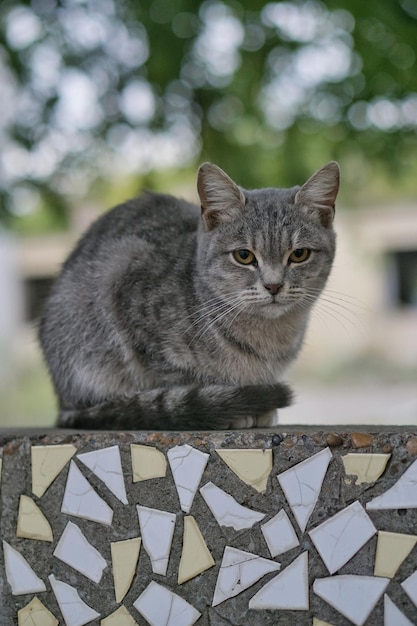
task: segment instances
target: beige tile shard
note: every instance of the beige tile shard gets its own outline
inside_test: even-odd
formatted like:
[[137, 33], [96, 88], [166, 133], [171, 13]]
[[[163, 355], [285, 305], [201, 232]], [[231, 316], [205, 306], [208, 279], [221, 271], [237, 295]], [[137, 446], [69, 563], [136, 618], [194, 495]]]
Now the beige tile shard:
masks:
[[53, 542], [53, 535], [51, 527], [48, 521], [43, 513], [34, 501], [30, 497], [23, 495], [20, 496], [16, 536], [18, 537]]
[[318, 618], [314, 617], [312, 626], [334, 626], [334, 625], [326, 621], [324, 621]]
[[417, 543], [417, 536], [383, 531], [378, 531], [378, 537], [375, 564], [374, 575], [381, 576], [389, 578], [393, 578], [399, 567], [406, 558]]
[[42, 603], [39, 599], [35, 596], [26, 606], [19, 610], [17, 615], [18, 619], [18, 626], [58, 626], [59, 622], [55, 617]]
[[123, 606], [120, 606], [115, 612], [100, 621], [100, 626], [138, 626], [137, 622], [133, 618], [127, 609]]
[[113, 574], [116, 602], [120, 603], [123, 599], [130, 588], [136, 569], [140, 550], [141, 538], [137, 537], [132, 539], [111, 543], [112, 568]]
[[77, 451], [76, 447], [71, 444], [64, 444], [60, 445], [31, 446], [32, 475], [32, 492], [40, 498], [62, 470], [66, 464]]
[[215, 565], [215, 562], [207, 546], [198, 526], [196, 521], [193, 516], [184, 516], [184, 528], [183, 545], [178, 574], [178, 584], [182, 584]]
[[272, 450], [268, 449], [264, 450], [260, 449], [216, 449], [216, 452], [229, 467], [241, 480], [261, 493], [265, 492], [269, 476], [272, 469]]
[[354, 453], [350, 453], [342, 457], [343, 464], [347, 475], [358, 476], [354, 484], [359, 485], [365, 483], [372, 483], [378, 480], [384, 471], [391, 454], [376, 454]]
[[133, 482], [137, 482], [160, 477], [165, 477], [167, 468], [167, 462], [163, 453], [155, 448], [150, 446], [135, 444], [131, 444], [131, 454], [133, 477]]

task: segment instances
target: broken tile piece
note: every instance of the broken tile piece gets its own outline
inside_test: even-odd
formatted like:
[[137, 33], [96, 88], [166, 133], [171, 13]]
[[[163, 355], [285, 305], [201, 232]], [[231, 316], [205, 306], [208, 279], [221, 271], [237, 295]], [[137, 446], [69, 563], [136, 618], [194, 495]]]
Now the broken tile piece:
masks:
[[138, 626], [137, 622], [133, 618], [127, 609], [123, 605], [115, 611], [112, 614], [101, 620], [100, 626]]
[[153, 447], [139, 444], [131, 444], [131, 454], [133, 478], [133, 482], [143, 481], [154, 478], [163, 477], [166, 475], [167, 463], [165, 456], [162, 452]]
[[83, 601], [80, 597], [76, 589], [70, 585], [55, 578], [55, 575], [49, 575], [49, 579], [51, 586], [64, 619], [66, 626], [83, 626], [91, 621], [100, 617], [100, 615]]
[[107, 565], [105, 560], [95, 547], [90, 544], [77, 525], [69, 521], [63, 532], [53, 553], [54, 556], [81, 573], [96, 583], [100, 582], [103, 572]]
[[375, 527], [360, 503], [357, 501], [343, 509], [308, 533], [331, 575], [337, 571], [354, 556], [367, 541], [377, 532]]
[[143, 546], [151, 561], [152, 567], [152, 571], [162, 575], [166, 575], [176, 518], [175, 514], [138, 505], [137, 509], [142, 538]]
[[384, 471], [391, 454], [380, 454], [350, 453], [342, 457], [342, 460], [346, 474], [349, 475], [358, 476], [354, 484], [359, 485], [366, 483], [372, 483], [378, 480]]
[[309, 610], [308, 569], [308, 553], [304, 552], [298, 557], [279, 574], [263, 586], [252, 598], [249, 602], [249, 609], [260, 609]]
[[266, 574], [280, 569], [280, 564], [252, 553], [246, 552], [226, 545], [224, 552], [222, 561], [218, 575], [213, 599], [212, 606], [216, 606], [226, 600], [239, 594], [243, 591], [251, 586]]
[[357, 626], [362, 626], [365, 622], [389, 583], [389, 579], [369, 576], [349, 575], [341, 575], [326, 578], [316, 579], [313, 585], [313, 591], [321, 598], [336, 610]]
[[328, 466], [332, 458], [332, 454], [329, 448], [325, 449], [278, 475], [278, 480], [299, 526], [302, 532], [305, 531], [308, 521], [314, 509], [317, 502]]
[[78, 459], [88, 467], [108, 488], [123, 504], [128, 504], [123, 475], [119, 446], [115, 445], [110, 447], [81, 454], [78, 455]]
[[413, 626], [413, 624], [398, 608], [389, 597], [387, 594], [384, 594], [384, 626]]
[[261, 530], [263, 534], [272, 558], [287, 551], [299, 545], [299, 541], [292, 525], [284, 509], [283, 509], [270, 520], [261, 526]]
[[326, 621], [324, 621], [318, 618], [314, 617], [312, 626], [334, 626], [334, 625]]
[[212, 483], [210, 482], [199, 489], [201, 494], [214, 516], [219, 525], [227, 527], [231, 527], [236, 530], [240, 530], [251, 527], [265, 517], [265, 514], [250, 509], [239, 504], [234, 498]]
[[182, 551], [178, 573], [178, 584], [182, 584], [191, 579], [215, 565], [215, 562], [207, 546], [198, 526], [196, 521], [193, 516], [184, 516], [184, 530]]
[[70, 459], [77, 451], [76, 447], [71, 444], [64, 444], [60, 445], [32, 446], [31, 451], [32, 475], [32, 491], [36, 496], [41, 497], [65, 466]]
[[229, 467], [242, 481], [251, 486], [261, 493], [265, 492], [269, 476], [272, 469], [272, 449], [216, 449], [216, 452]]
[[120, 603], [123, 599], [130, 588], [136, 569], [140, 550], [141, 538], [137, 537], [132, 539], [111, 543], [112, 567], [116, 602]]
[[415, 606], [417, 607], [417, 571], [416, 571], [401, 583], [401, 586]]
[[399, 567], [406, 558], [417, 543], [417, 536], [399, 533], [388, 532], [384, 531], [378, 531], [378, 537], [375, 564], [374, 575], [393, 578]]
[[107, 525], [111, 525], [113, 515], [113, 511], [103, 499], [98, 495], [94, 489], [83, 475], [75, 463], [71, 461], [62, 504], [61, 512]]
[[153, 580], [133, 604], [138, 611], [147, 621], [152, 626], [191, 626], [198, 620], [201, 615], [194, 607], [181, 597], [155, 582]]
[[365, 505], [368, 510], [387, 509], [410, 508], [417, 508], [417, 491], [416, 487], [417, 479], [417, 459], [411, 465], [397, 481], [394, 485], [382, 494], [374, 498]]
[[196, 492], [200, 483], [202, 475], [209, 459], [209, 454], [200, 451], [186, 444], [172, 447], [167, 453], [168, 459], [174, 479], [175, 484], [178, 494], [182, 511], [189, 513]]
[[3, 549], [6, 574], [7, 580], [12, 590], [12, 595], [19, 595], [42, 592], [46, 591], [46, 587], [44, 583], [35, 573], [24, 557], [15, 549], [3, 540]]
[[17, 537], [34, 539], [52, 542], [53, 540], [53, 535], [51, 527], [48, 521], [43, 513], [34, 501], [30, 497], [23, 495], [20, 496], [16, 535]]
[[18, 626], [58, 626], [59, 622], [55, 617], [42, 603], [39, 599], [35, 596], [26, 606], [19, 610], [17, 615], [18, 619]]

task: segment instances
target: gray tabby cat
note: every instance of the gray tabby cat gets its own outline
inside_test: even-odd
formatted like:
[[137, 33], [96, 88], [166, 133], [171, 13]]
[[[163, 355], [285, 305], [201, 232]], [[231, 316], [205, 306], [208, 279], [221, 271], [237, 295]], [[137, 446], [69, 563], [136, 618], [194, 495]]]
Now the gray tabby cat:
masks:
[[58, 424], [63, 427], [121, 429], [212, 429], [275, 425], [277, 408], [290, 404], [292, 391], [281, 381], [301, 347], [312, 307], [327, 281], [335, 251], [335, 235], [332, 225], [339, 182], [339, 166], [332, 161], [316, 172], [301, 188], [245, 190], [234, 183], [219, 167], [205, 162], [198, 171], [198, 186], [202, 214], [196, 206], [167, 195], [149, 193], [116, 207], [93, 224], [67, 260], [49, 298], [40, 329], [42, 347], [59, 400], [60, 410]]

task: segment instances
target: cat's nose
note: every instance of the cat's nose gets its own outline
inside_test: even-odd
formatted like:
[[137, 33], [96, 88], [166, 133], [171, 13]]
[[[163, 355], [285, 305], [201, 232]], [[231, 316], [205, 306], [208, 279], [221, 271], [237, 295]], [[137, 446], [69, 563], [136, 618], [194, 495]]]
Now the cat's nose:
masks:
[[273, 296], [278, 294], [283, 285], [283, 283], [267, 283], [269, 284], [264, 284], [264, 288]]

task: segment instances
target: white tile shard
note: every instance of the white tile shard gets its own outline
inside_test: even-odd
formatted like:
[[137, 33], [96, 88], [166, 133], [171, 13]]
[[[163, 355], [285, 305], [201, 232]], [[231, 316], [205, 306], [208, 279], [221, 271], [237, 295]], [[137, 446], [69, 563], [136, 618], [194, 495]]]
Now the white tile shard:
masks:
[[193, 516], [184, 516], [183, 546], [178, 572], [178, 584], [182, 584], [193, 578], [201, 573], [214, 566], [215, 562], [206, 544], [203, 536], [196, 521]]
[[384, 626], [413, 626], [413, 622], [412, 622], [402, 613], [389, 597], [387, 594], [384, 594]]
[[17, 537], [34, 539], [44, 541], [53, 542], [53, 534], [52, 529], [47, 519], [39, 507], [30, 497], [21, 494], [19, 502], [18, 520], [16, 534]]
[[342, 575], [326, 578], [316, 579], [313, 585], [313, 589], [314, 593], [324, 600], [337, 611], [357, 626], [362, 626], [370, 615], [389, 583], [389, 579], [377, 577], [354, 575]]
[[168, 512], [137, 505], [137, 509], [142, 538], [143, 546], [151, 561], [153, 572], [162, 575], [166, 575], [174, 530], [176, 519], [176, 515]]
[[141, 545], [141, 538], [137, 537], [132, 539], [111, 543], [112, 568], [116, 602], [120, 603], [130, 589], [136, 569]]
[[308, 533], [331, 575], [337, 571], [354, 556], [377, 531], [375, 527], [363, 508], [360, 502], [356, 501], [327, 520], [312, 530]]
[[366, 504], [366, 508], [370, 510], [410, 508], [417, 508], [417, 459], [412, 464], [397, 481], [392, 487], [382, 494], [374, 498]]
[[103, 449], [89, 452], [78, 455], [78, 459], [92, 471], [108, 488], [123, 504], [128, 504], [122, 469], [119, 446], [115, 445]]
[[201, 613], [185, 600], [179, 596], [156, 582], [152, 581], [148, 586], [133, 604], [136, 609], [147, 621], [152, 626], [192, 626], [200, 617]]
[[70, 585], [60, 580], [56, 579], [54, 575], [49, 575], [49, 579], [51, 586], [64, 619], [66, 626], [83, 626], [91, 621], [100, 617], [100, 614], [85, 603], [80, 597], [76, 589]]
[[292, 525], [284, 509], [260, 527], [263, 534], [270, 553], [273, 558], [299, 545], [299, 541]]
[[378, 537], [374, 571], [374, 576], [382, 576], [390, 578], [394, 577], [398, 569], [417, 543], [417, 536], [399, 533], [395, 533], [384, 531], [378, 531]]
[[94, 582], [99, 583], [102, 577], [103, 571], [107, 566], [107, 562], [95, 547], [91, 545], [77, 525], [69, 521], [63, 532], [53, 553], [54, 556], [81, 573]]
[[70, 444], [57, 445], [31, 446], [31, 453], [32, 477], [32, 491], [36, 496], [41, 497], [65, 466], [77, 450], [75, 446]]
[[216, 606], [229, 598], [236, 596], [251, 586], [266, 574], [280, 569], [280, 564], [252, 553], [246, 552], [226, 545], [217, 579], [212, 606]]
[[265, 514], [250, 509], [239, 504], [234, 498], [212, 483], [210, 482], [200, 488], [200, 492], [219, 525], [227, 527], [231, 527], [236, 530], [240, 530], [252, 527], [256, 523], [262, 520], [265, 516]]
[[35, 573], [30, 565], [22, 555], [5, 541], [3, 541], [3, 549], [5, 565], [6, 575], [7, 580], [11, 588], [13, 595], [19, 595], [42, 592], [46, 591], [46, 587], [44, 583]]
[[197, 490], [210, 455], [200, 451], [187, 444], [172, 447], [169, 451], [168, 449], [167, 455], [178, 494], [182, 511], [186, 513], [189, 513]]
[[269, 476], [272, 469], [272, 449], [216, 449], [216, 452], [229, 467], [241, 480], [261, 493], [265, 492]]
[[304, 552], [298, 557], [279, 574], [260, 589], [252, 598], [249, 602], [249, 608], [259, 610], [270, 609], [293, 610], [309, 610], [308, 569], [308, 553]]
[[101, 498], [83, 475], [75, 463], [71, 461], [62, 504], [61, 512], [81, 518], [111, 526], [113, 515], [113, 511], [105, 501]]
[[328, 466], [332, 458], [332, 454], [329, 448], [325, 449], [278, 475], [278, 480], [299, 526], [302, 532], [305, 531], [308, 521], [316, 505]]
[[39, 599], [35, 596], [27, 605], [19, 610], [17, 615], [18, 619], [18, 626], [59, 626], [59, 622], [55, 617], [43, 604]]
[[401, 586], [415, 606], [417, 607], [417, 571], [416, 571], [402, 582]]

